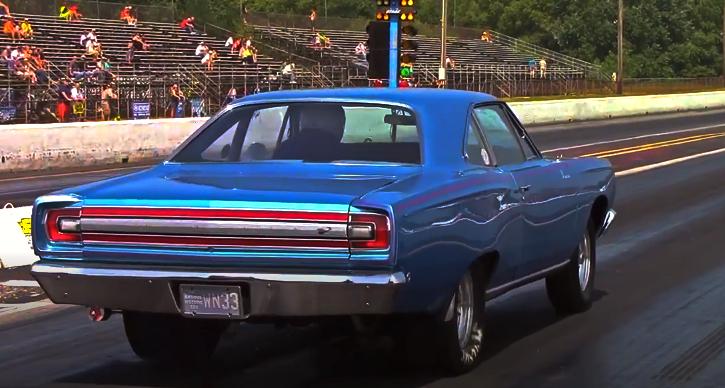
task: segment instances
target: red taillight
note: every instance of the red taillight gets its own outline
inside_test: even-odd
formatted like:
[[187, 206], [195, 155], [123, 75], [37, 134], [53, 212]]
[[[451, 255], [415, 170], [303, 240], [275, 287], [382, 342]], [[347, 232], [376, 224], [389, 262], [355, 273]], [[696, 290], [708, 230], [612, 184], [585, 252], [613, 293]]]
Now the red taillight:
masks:
[[390, 245], [390, 225], [388, 217], [384, 215], [364, 213], [362, 214], [351, 214], [348, 229], [348, 236], [350, 243], [351, 249], [388, 249]]
[[77, 242], [81, 241], [80, 226], [80, 222], [81, 208], [76, 208], [72, 209], [65, 208], [61, 209], [52, 209], [47, 211], [45, 220], [45, 224], [48, 237], [52, 242]]

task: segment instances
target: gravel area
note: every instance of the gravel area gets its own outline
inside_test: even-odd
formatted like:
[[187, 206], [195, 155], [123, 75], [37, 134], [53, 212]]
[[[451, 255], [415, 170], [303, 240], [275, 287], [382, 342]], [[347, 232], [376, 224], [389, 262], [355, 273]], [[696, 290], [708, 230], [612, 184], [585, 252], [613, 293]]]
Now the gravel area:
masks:
[[13, 304], [26, 303], [41, 300], [47, 298], [42, 289], [38, 287], [18, 287], [4, 286], [0, 285], [0, 304]]

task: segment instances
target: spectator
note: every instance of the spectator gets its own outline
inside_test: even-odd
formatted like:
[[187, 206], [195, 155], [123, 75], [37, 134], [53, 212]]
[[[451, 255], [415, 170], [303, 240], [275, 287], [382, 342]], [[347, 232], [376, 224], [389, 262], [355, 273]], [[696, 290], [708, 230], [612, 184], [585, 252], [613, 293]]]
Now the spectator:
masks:
[[236, 88], [232, 87], [231, 87], [225, 99], [224, 104], [225, 106], [230, 103], [234, 101], [236, 98], [237, 93]]
[[132, 6], [127, 6], [122, 10], [121, 15], [121, 20], [126, 20], [128, 24], [132, 26], [136, 26], [137, 20], [135, 11]]
[[141, 34], [138, 33], [133, 36], [131, 43], [133, 45], [134, 51], [143, 51], [147, 49], [149, 45], [150, 44], [147, 44], [144, 38]]
[[65, 1], [62, 6], [61, 4], [59, 17], [65, 19], [66, 21], [79, 20], [82, 16], [78, 11], [78, 7], [74, 5], [69, 7]]
[[21, 22], [20, 27], [20, 35], [24, 38], [28, 38], [33, 39], [33, 37], [34, 33], [31, 25], [27, 19], [25, 19]]
[[71, 91], [71, 97], [73, 101], [73, 116], [78, 120], [82, 120], [82, 116], [85, 111], [85, 97], [83, 93], [79, 82], [74, 82]]
[[233, 55], [235, 54], [233, 53], [241, 52], [241, 49], [243, 42], [242, 38], [237, 38], [233, 43], [231, 46], [231, 50], [230, 54]]
[[170, 90], [170, 100], [169, 107], [171, 110], [171, 118], [177, 118], [180, 103], [184, 103], [183, 102], [185, 98], [183, 94], [179, 89], [178, 84], [173, 84]]
[[68, 84], [68, 82], [65, 78], [62, 79], [57, 91], [58, 92], [58, 96], [57, 115], [60, 122], [67, 122], [68, 117], [70, 110], [70, 101], [72, 100], [71, 95], [71, 90]]
[[200, 42], [200, 43], [197, 47], [195, 53], [196, 56], [205, 57], [209, 51], [208, 45], [207, 47], [204, 42]]
[[76, 78], [84, 75], [85, 65], [85, 60], [81, 61], [77, 56], [73, 56], [67, 67], [68, 71], [70, 77]]
[[448, 57], [446, 57], [446, 67], [450, 68], [454, 68], [455, 66], [455, 61], [452, 60]]
[[535, 74], [537, 62], [535, 59], [531, 59], [529, 62], [529, 69], [531, 77], [534, 78], [535, 76]]
[[[97, 30], [93, 29], [86, 33], [81, 35], [80, 40], [80, 45], [85, 47], [87, 48], [89, 43], [93, 43], [93, 44], [97, 43], [98, 40], [96, 35], [96, 31]], [[84, 46], [84, 41], [85, 41], [85, 45]]]
[[546, 71], [546, 64], [547, 66], [545, 59], [542, 58], [539, 64], [540, 64], [540, 77], [543, 78], [544, 78]]
[[218, 54], [215, 50], [211, 50], [205, 55], [201, 62], [202, 64], [206, 64], [207, 68], [207, 72], [213, 70], [213, 64], [216, 60], [218, 58]]
[[367, 53], [367, 48], [364, 42], [360, 42], [357, 46], [355, 50], [356, 55], [361, 56], [361, 57], [365, 58]]
[[128, 64], [132, 64], [134, 62], [135, 58], [135, 49], [133, 41], [128, 43], [128, 47], [126, 55], [126, 60]]
[[101, 104], [102, 120], [111, 120], [112, 116], [114, 103], [118, 96], [114, 93], [113, 88], [113, 84], [110, 83], [105, 86], [104, 90], [101, 95]]
[[312, 32], [316, 31], [315, 30], [316, 14], [317, 8], [315, 7], [313, 7], [311, 11], [310, 18], [310, 27]]
[[6, 35], [9, 35], [12, 39], [13, 43], [17, 42], [16, 41], [16, 40], [20, 40], [20, 32], [19, 28], [12, 17], [8, 17], [5, 22], [3, 30]]
[[1, 2], [0, 3], [0, 16], [4, 16], [9, 17], [11, 16], [8, 6]]
[[196, 35], [196, 31], [193, 22], [194, 24], [194, 17], [190, 17], [185, 19], [180, 23], [180, 28], [185, 31], [191, 34]]
[[487, 42], [491, 42], [491, 40], [490, 35], [488, 31], [483, 31], [482, 33], [481, 40]]
[[243, 5], [242, 10], [242, 21], [243, 25], [246, 25], [247, 23], [246, 18], [249, 12], [246, 6], [247, 5]]
[[97, 44], [90, 44], [88, 47], [87, 55], [94, 59], [97, 59], [103, 56], [103, 49], [101, 44], [99, 43], [95, 43]]
[[289, 77], [291, 85], [296, 83], [294, 70], [295, 68], [295, 64], [290, 62], [290, 63], [285, 62], [282, 70], [282, 74]]
[[243, 48], [242, 53], [242, 62], [245, 64], [251, 64], [249, 65], [256, 63], [256, 55], [255, 51], [256, 51], [253, 46], [250, 45]]

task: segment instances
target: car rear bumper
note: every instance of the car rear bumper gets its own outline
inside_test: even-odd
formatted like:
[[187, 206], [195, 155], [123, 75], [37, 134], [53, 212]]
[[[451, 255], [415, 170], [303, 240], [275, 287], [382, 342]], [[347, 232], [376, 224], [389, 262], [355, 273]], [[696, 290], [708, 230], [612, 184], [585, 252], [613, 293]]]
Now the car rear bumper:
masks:
[[74, 262], [66, 264], [37, 263], [32, 268], [31, 273], [54, 303], [102, 307], [114, 310], [180, 314], [179, 289], [180, 284], [240, 286], [245, 307], [244, 318], [252, 316], [319, 316], [393, 313], [397, 292], [410, 280], [404, 273], [343, 271], [331, 272], [243, 272], [232, 270], [213, 269], [90, 264]]

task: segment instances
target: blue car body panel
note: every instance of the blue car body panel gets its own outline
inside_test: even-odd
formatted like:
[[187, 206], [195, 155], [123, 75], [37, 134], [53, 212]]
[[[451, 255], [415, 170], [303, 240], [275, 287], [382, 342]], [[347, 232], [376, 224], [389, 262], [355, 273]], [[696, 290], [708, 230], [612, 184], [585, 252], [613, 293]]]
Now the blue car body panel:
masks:
[[[611, 208], [615, 194], [614, 174], [608, 161], [600, 159], [533, 160], [517, 166], [483, 167], [469, 164], [463, 152], [471, 107], [476, 104], [497, 102], [494, 97], [480, 93], [431, 89], [372, 89], [361, 88], [273, 92], [244, 97], [231, 104], [225, 111], [241, 104], [259, 104], [292, 101], [331, 101], [378, 102], [406, 106], [417, 115], [422, 158], [421, 166], [379, 163], [332, 163], [322, 164], [280, 161], [244, 164], [234, 163], [182, 164], [167, 162], [145, 171], [61, 191], [54, 195], [69, 195], [80, 199], [78, 206], [128, 206], [226, 208], [248, 208], [348, 211], [382, 210], [392, 215], [393, 241], [390, 251], [363, 253], [312, 251], [302, 253], [289, 248], [240, 250], [231, 248], [207, 250], [163, 247], [138, 248], [85, 245], [79, 250], [49, 244], [37, 227], [43, 223], [41, 215], [46, 203], [36, 202], [33, 221], [35, 248], [42, 260], [74, 260], [200, 266], [249, 267], [259, 269], [282, 268], [333, 268], [351, 270], [381, 268], [406, 272], [410, 279], [396, 299], [396, 313], [437, 311], [449, 301], [459, 280], [473, 261], [483, 257], [497, 257], [488, 289], [503, 289], [521, 279], [566, 261], [582, 238], [596, 200], [605, 201], [605, 211]], [[212, 117], [192, 138], [217, 119]], [[520, 187], [529, 185], [531, 190], [521, 193]]]

